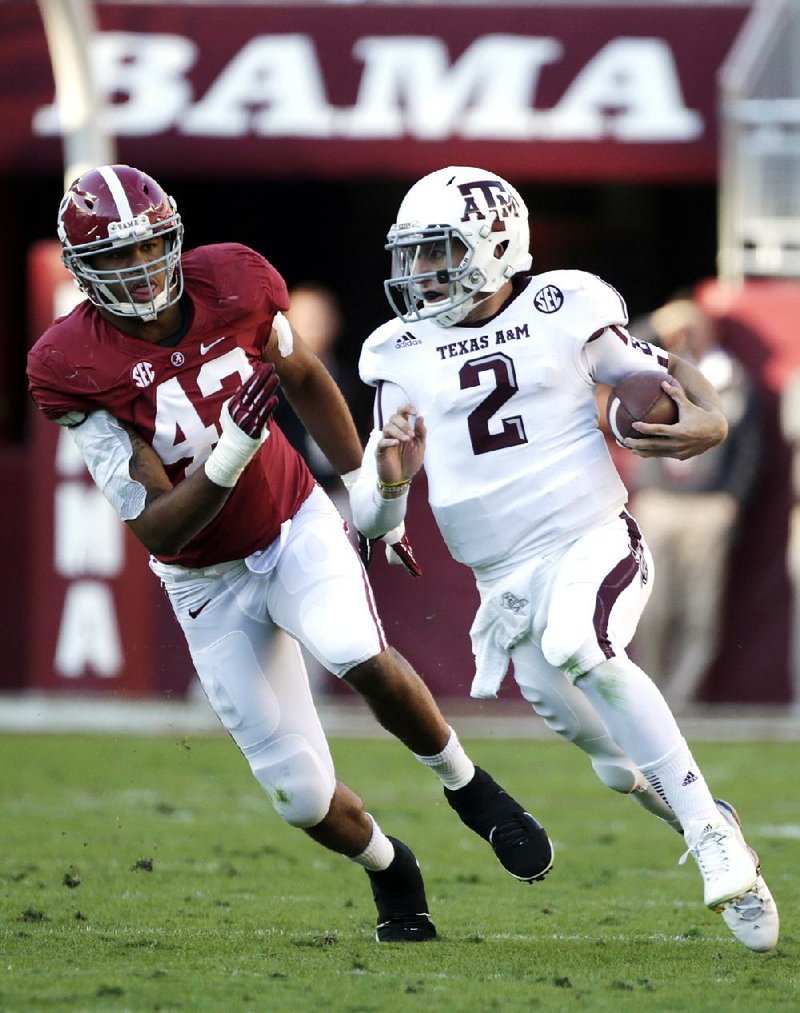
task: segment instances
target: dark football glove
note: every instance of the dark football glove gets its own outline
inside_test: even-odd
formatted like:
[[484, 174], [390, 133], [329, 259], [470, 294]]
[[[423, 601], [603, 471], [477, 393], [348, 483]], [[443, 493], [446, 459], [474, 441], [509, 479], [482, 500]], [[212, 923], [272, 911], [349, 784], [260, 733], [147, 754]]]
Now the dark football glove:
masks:
[[228, 411], [233, 421], [244, 434], [252, 439], [259, 439], [265, 426], [271, 417], [278, 403], [277, 390], [279, 386], [279, 379], [272, 364], [267, 362], [262, 362], [254, 370], [250, 377], [242, 383], [228, 403]]
[[418, 577], [422, 575], [422, 570], [415, 558], [410, 542], [402, 524], [378, 539], [370, 539], [358, 532], [359, 552], [365, 568], [369, 567], [376, 541], [383, 541], [386, 545], [385, 553], [387, 561], [390, 565], [402, 565], [412, 577]]
[[370, 539], [365, 535], [361, 531], [357, 532], [358, 538], [358, 549], [361, 560], [365, 569], [368, 569], [371, 561], [373, 548], [375, 540]]
[[422, 575], [422, 570], [415, 558], [413, 552], [408, 536], [404, 532], [399, 540], [389, 543], [387, 541], [386, 554], [387, 561], [391, 565], [402, 565], [412, 577], [418, 577]]

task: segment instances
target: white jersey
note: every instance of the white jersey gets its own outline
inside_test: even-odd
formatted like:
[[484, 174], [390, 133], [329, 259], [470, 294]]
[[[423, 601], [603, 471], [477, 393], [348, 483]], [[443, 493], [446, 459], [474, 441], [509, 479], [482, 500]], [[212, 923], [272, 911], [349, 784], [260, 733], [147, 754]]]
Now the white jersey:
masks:
[[453, 558], [478, 570], [512, 568], [523, 558], [544, 555], [620, 513], [628, 497], [598, 425], [594, 387], [597, 382], [613, 384], [625, 374], [642, 368], [667, 369], [667, 354], [626, 334], [627, 310], [620, 294], [596, 276], [578, 271], [557, 271], [521, 279], [514, 296], [492, 320], [444, 328], [429, 320], [407, 325], [395, 319], [378, 328], [364, 344], [359, 365], [362, 380], [374, 386], [385, 380], [400, 386], [427, 423], [425, 462], [431, 508]]

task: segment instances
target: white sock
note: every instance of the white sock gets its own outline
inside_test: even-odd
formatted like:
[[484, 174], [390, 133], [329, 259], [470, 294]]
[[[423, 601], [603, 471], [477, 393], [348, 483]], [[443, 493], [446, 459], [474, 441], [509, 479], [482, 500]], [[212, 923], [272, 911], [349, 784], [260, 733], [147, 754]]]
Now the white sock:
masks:
[[375, 872], [385, 870], [393, 860], [395, 852], [393, 844], [384, 834], [372, 816], [368, 812], [367, 815], [373, 824], [373, 833], [367, 846], [359, 855], [353, 856], [350, 860], [370, 871]]
[[465, 752], [458, 739], [456, 732], [450, 727], [450, 736], [443, 750], [434, 756], [423, 756], [414, 754], [420, 762], [431, 769], [448, 789], [455, 790], [463, 787], [471, 781], [474, 775], [475, 769], [474, 765]]
[[682, 833], [682, 827], [677, 817], [662, 795], [658, 793], [652, 784], [642, 775], [641, 784], [633, 789], [629, 794], [630, 798], [679, 833]]
[[[671, 810], [685, 831], [694, 819], [718, 825], [722, 820], [704, 778], [685, 741], [666, 701], [658, 688], [641, 668], [623, 654], [604, 662], [575, 682], [588, 698], [606, 726], [612, 738], [635, 763], [655, 791]], [[640, 803], [656, 812], [649, 799], [639, 798]]]
[[642, 772], [655, 790], [673, 810], [685, 832], [692, 830], [691, 825], [697, 821], [716, 826], [724, 821], [718, 811], [712, 795], [698, 766], [685, 740], [681, 739], [680, 743], [661, 759], [641, 767]]

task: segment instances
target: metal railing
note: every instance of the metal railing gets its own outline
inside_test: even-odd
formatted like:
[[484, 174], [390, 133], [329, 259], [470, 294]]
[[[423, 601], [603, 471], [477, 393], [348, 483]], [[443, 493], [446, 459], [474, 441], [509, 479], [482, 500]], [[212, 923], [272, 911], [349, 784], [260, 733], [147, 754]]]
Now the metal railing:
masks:
[[800, 277], [800, 0], [758, 0], [720, 73], [720, 117], [722, 140], [719, 198], [719, 275], [725, 280], [740, 280], [747, 276]]
[[55, 83], [63, 134], [64, 186], [68, 187], [74, 179], [87, 169], [115, 161], [115, 142], [101, 127], [100, 101], [89, 49], [89, 41], [96, 29], [92, 0], [37, 0], [46, 34]]

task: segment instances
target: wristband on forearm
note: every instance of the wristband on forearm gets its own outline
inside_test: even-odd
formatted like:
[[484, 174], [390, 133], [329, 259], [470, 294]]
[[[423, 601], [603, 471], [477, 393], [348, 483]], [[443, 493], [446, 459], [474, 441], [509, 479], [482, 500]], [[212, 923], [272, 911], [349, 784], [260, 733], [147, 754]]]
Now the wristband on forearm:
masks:
[[379, 478], [377, 482], [377, 488], [382, 498], [388, 500], [396, 499], [407, 493], [410, 487], [411, 479], [407, 479], [396, 482], [385, 482]]
[[221, 415], [222, 433], [220, 440], [206, 461], [204, 467], [207, 477], [215, 484], [224, 488], [232, 488], [237, 482], [243, 471], [269, 435], [269, 431], [265, 428], [261, 437], [255, 439], [246, 435], [232, 420], [226, 403], [223, 407]]
[[381, 492], [377, 485], [373, 485], [371, 499], [375, 513], [377, 523], [383, 533], [395, 528], [403, 522], [405, 516], [407, 504], [407, 487], [397, 495], [388, 497]]
[[375, 449], [381, 433], [375, 431], [370, 438], [361, 468], [353, 470], [341, 476], [343, 482], [348, 490], [353, 523], [357, 529], [369, 539], [379, 538], [402, 523], [405, 515], [408, 498], [407, 494], [408, 486], [392, 498], [384, 498], [378, 488], [378, 479], [375, 461]]

